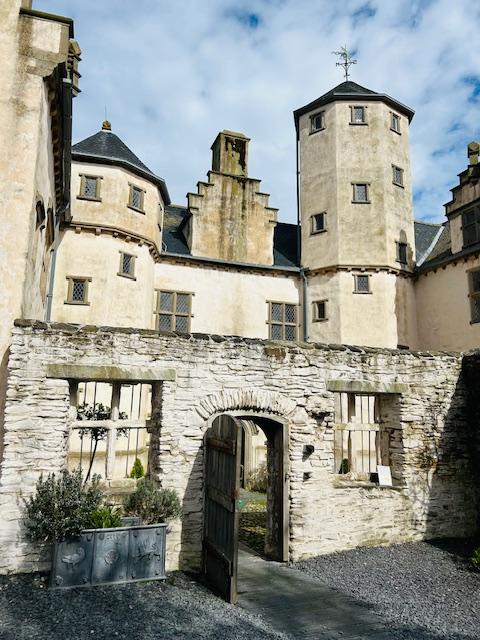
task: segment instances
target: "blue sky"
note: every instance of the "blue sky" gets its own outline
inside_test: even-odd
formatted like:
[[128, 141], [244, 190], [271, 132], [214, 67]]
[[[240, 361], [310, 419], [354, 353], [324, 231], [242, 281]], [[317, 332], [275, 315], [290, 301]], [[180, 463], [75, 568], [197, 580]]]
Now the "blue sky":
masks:
[[359, 63], [352, 68], [352, 79], [366, 87], [392, 96], [417, 111], [410, 130], [415, 217], [438, 222], [444, 219], [443, 205], [450, 197], [449, 189], [457, 183], [456, 175], [466, 167], [466, 144], [480, 137], [480, 61], [476, 44], [480, 22], [480, 3], [469, 0], [342, 0], [237, 0], [34, 0], [34, 8], [75, 18], [75, 34], [83, 51], [81, 69], [81, 93], [74, 104], [74, 141], [82, 139], [100, 129], [106, 105], [113, 129], [152, 170], [166, 179], [173, 201], [184, 205], [186, 192], [196, 190], [196, 181], [204, 179], [211, 162], [210, 147], [218, 131], [224, 128], [243, 132], [250, 137], [249, 175], [262, 179], [262, 190], [271, 193], [270, 204], [279, 208], [279, 220], [295, 222], [295, 136], [292, 111], [316, 98], [343, 80], [331, 53], [345, 43], [354, 50]]

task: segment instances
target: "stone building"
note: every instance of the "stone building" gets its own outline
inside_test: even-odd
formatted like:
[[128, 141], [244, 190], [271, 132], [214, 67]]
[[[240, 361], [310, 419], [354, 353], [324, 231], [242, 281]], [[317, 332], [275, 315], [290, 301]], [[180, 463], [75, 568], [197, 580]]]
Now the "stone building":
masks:
[[[299, 225], [281, 223], [258, 179], [248, 175], [249, 139], [242, 133], [221, 130], [212, 145], [212, 168], [183, 205], [172, 204], [165, 180], [150, 170], [104, 122], [102, 130], [71, 147], [71, 98], [75, 95], [79, 54], [70, 20], [32, 10], [31, 3], [18, 1], [1, 10], [1, 45], [8, 87], [0, 104], [5, 153], [0, 161], [5, 222], [1, 258], [5, 286], [1, 324], [3, 421], [0, 478], [0, 572], [33, 570], [42, 566], [43, 550], [27, 543], [22, 527], [22, 498], [32, 492], [39, 474], [82, 464], [84, 429], [93, 429], [100, 402], [105, 439], [97, 443], [86, 474], [102, 467], [106, 487], [113, 496], [133, 487], [130, 468], [136, 457], [161, 484], [180, 491], [185, 517], [171, 528], [168, 557], [170, 568], [198, 569], [202, 563], [209, 436], [219, 417], [228, 416], [240, 430], [265, 442], [268, 469], [266, 554], [283, 561], [359, 546], [475, 533], [478, 523], [478, 454], [476, 390], [478, 356], [461, 352], [477, 345], [479, 249], [478, 143], [469, 144], [469, 163], [447, 206], [448, 224], [436, 225], [413, 221], [408, 133], [413, 111], [391, 97], [346, 81], [294, 113], [297, 138]], [[393, 485], [379, 483], [379, 467], [391, 470]]]

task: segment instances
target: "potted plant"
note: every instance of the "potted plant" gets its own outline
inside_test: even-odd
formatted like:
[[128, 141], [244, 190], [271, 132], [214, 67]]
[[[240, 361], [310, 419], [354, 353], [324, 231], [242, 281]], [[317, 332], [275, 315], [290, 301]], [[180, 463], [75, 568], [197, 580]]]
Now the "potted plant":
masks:
[[181, 511], [179, 498], [175, 491], [162, 489], [154, 481], [144, 478], [140, 480], [135, 491], [127, 499], [125, 505], [128, 515], [140, 517], [142, 524], [135, 526], [122, 526], [122, 513], [121, 508], [105, 504], [98, 477], [93, 477], [91, 483], [85, 483], [79, 470], [72, 472], [65, 470], [57, 475], [53, 473], [39, 479], [36, 486], [36, 492], [25, 501], [25, 526], [29, 536], [33, 541], [53, 544], [53, 556], [50, 586], [54, 588], [154, 579], [165, 579], [165, 565], [166, 521], [179, 516]]

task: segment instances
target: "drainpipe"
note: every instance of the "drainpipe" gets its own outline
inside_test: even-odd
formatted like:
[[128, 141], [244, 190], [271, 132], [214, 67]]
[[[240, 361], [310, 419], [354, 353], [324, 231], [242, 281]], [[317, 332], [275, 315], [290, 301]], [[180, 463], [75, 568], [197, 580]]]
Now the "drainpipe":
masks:
[[296, 190], [297, 212], [297, 255], [300, 268], [300, 275], [302, 282], [302, 306], [303, 340], [307, 343], [309, 340], [308, 295], [308, 280], [306, 275], [306, 271], [302, 266], [301, 237], [301, 224], [300, 201], [300, 178], [299, 155], [299, 139], [298, 120], [295, 121], [296, 129]]
[[57, 212], [55, 217], [53, 246], [50, 264], [50, 268], [48, 288], [46, 298], [45, 321], [50, 323], [52, 309], [57, 253], [60, 237], [60, 227], [62, 218], [69, 208], [70, 204], [71, 155], [72, 117], [72, 83], [70, 78], [63, 78], [61, 87], [62, 95], [63, 127], [63, 201], [61, 206]]

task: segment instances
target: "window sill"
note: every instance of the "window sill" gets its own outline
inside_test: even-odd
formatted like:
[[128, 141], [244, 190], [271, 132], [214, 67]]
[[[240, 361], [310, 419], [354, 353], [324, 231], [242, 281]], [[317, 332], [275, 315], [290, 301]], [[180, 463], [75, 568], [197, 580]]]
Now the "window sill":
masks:
[[122, 277], [127, 278], [127, 279], [136, 281], [137, 280], [136, 276], [125, 273], [117, 272], [117, 275]]
[[395, 129], [391, 127], [390, 130], [398, 135], [402, 135], [400, 131], [398, 131]]
[[326, 128], [327, 127], [323, 127], [315, 130], [310, 130], [309, 135], [313, 135], [314, 134], [325, 130]]
[[364, 295], [371, 295], [372, 293], [372, 291], [357, 291], [355, 290], [351, 293], [355, 294]]
[[83, 200], [93, 202], [102, 202], [102, 199], [100, 198], [94, 198], [86, 196], [81, 195], [77, 195], [76, 198], [80, 200]]
[[313, 320], [311, 320], [315, 323], [326, 322], [328, 321], [328, 318], [313, 318]]
[[352, 200], [351, 203], [356, 204], [371, 204], [371, 200], [361, 201]]
[[138, 213], [144, 214], [145, 216], [145, 210], [140, 209], [133, 206], [129, 204], [128, 203], [127, 207], [132, 210]]
[[90, 302], [86, 302], [74, 301], [65, 300], [64, 303], [65, 304], [79, 306], [90, 306]]
[[318, 235], [326, 232], [328, 230], [326, 229], [321, 229], [323, 230], [312, 231], [311, 230], [310, 235]]
[[396, 182], [392, 182], [393, 185], [399, 187], [403, 189], [405, 188], [404, 185]]
[[352, 126], [368, 126], [368, 123], [366, 122], [349, 122], [349, 125]]

